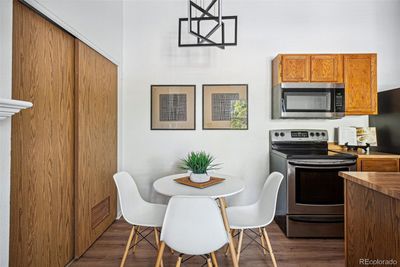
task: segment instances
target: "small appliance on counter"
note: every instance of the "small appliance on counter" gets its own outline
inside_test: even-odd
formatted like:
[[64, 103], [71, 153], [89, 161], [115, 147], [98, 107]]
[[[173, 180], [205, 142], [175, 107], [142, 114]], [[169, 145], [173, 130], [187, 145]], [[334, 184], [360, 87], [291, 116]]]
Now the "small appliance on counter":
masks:
[[270, 172], [277, 171], [285, 175], [279, 190], [276, 214], [275, 220], [287, 237], [296, 237], [341, 238], [344, 234], [344, 186], [343, 179], [337, 175], [341, 171], [356, 171], [357, 155], [328, 151], [328, 132], [324, 130], [301, 130], [287, 129], [283, 130], [270, 130]]
[[340, 83], [299, 83], [280, 83], [272, 89], [272, 115], [273, 119], [288, 119], [293, 118], [302, 119], [335, 119], [343, 117], [345, 114], [345, 95], [344, 84]]

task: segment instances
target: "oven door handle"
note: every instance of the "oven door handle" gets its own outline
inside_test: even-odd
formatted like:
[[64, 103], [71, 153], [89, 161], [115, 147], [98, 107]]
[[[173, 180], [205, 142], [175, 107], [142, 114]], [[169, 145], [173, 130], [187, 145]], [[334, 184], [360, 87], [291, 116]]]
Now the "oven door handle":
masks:
[[302, 167], [306, 167], [322, 169], [331, 168], [340, 168], [349, 166], [353, 166], [356, 164], [356, 160], [352, 161], [347, 161], [349, 160], [344, 161], [342, 160], [325, 162], [323, 161], [310, 161], [292, 160], [288, 162], [290, 165]]
[[302, 216], [300, 215], [296, 216], [290, 215], [289, 218], [290, 220], [298, 222], [313, 223], [343, 223], [344, 221], [344, 216], [323, 217], [318, 217]]

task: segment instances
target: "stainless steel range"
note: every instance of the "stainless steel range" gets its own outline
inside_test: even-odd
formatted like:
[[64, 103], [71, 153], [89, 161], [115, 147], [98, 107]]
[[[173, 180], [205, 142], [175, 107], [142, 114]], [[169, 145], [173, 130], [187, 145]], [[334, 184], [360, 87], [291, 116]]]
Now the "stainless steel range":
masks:
[[344, 190], [343, 179], [337, 175], [339, 171], [349, 171], [356, 170], [356, 156], [348, 154], [333, 152], [328, 150], [328, 132], [324, 130], [295, 130], [287, 129], [270, 131], [270, 170], [281, 172], [285, 177], [279, 190], [277, 207], [275, 220], [287, 237], [343, 237], [344, 233]]

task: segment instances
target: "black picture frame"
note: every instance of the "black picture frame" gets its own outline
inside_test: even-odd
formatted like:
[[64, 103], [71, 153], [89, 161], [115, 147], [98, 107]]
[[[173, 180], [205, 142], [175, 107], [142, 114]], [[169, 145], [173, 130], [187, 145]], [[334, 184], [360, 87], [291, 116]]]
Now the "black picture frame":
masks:
[[[150, 87], [150, 130], [196, 130], [196, 85], [190, 84], [167, 85], [161, 84], [152, 84]], [[154, 124], [154, 103], [153, 103], [155, 92], [155, 88], [182, 88], [185, 87], [190, 87], [190, 89], [194, 91], [192, 93], [193, 97], [193, 101], [192, 99], [193, 107], [192, 118], [191, 118], [193, 122], [193, 126], [191, 127], [186, 128], [182, 127], [182, 128], [177, 127], [173, 128], [169, 127], [162, 128], [164, 127], [155, 127]]]
[[[203, 84], [202, 87], [202, 129], [205, 130], [248, 130], [249, 128], [249, 103], [248, 88], [248, 84]], [[216, 127], [206, 127], [205, 124], [205, 108], [206, 110], [205, 103], [205, 87], [210, 87], [208, 86], [219, 87], [225, 87], [234, 86], [236, 87], [241, 86], [245, 87], [246, 101], [247, 112], [246, 117], [246, 127], [244, 128], [236, 128]]]

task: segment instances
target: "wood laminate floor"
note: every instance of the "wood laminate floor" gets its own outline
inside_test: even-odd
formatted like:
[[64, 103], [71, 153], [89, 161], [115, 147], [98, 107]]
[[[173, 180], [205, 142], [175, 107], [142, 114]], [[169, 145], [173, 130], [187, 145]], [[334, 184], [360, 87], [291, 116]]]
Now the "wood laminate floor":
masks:
[[[274, 222], [267, 228], [278, 266], [283, 267], [305, 266], [328, 267], [338, 267], [344, 266], [344, 241], [340, 239], [287, 239]], [[131, 229], [130, 225], [121, 219], [116, 221], [92, 246], [80, 259], [74, 262], [71, 266], [75, 267], [104, 266], [104, 267], [119, 266], [129, 233]], [[130, 252], [125, 266], [144, 267], [154, 267], [156, 252], [149, 244], [144, 241], [138, 245], [135, 255]], [[273, 266], [269, 255], [263, 255], [262, 250], [254, 243], [242, 252], [240, 259], [240, 266], [245, 267]], [[166, 249], [164, 256], [164, 267], [174, 266], [177, 258], [177, 254], [172, 255], [170, 251]], [[224, 256], [224, 248], [217, 252], [219, 266], [231, 266], [229, 257]], [[195, 257], [182, 264], [182, 267], [187, 266], [203, 266], [204, 260], [200, 257]], [[243, 246], [247, 244], [250, 239], [245, 236]], [[154, 242], [154, 236], [150, 234], [150, 240]]]

